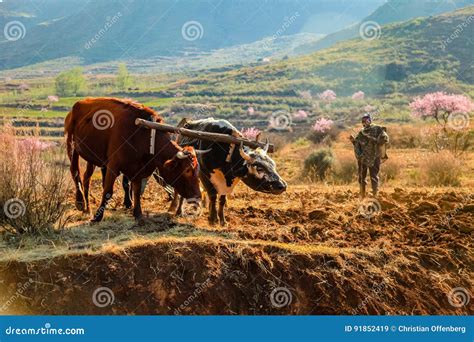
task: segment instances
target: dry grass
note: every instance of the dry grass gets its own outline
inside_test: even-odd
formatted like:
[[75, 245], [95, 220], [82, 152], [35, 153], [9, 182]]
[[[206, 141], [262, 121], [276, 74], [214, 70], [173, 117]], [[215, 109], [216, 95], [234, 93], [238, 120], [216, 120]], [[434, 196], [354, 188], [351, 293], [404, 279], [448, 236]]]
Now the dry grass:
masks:
[[356, 181], [357, 175], [357, 162], [353, 152], [345, 150], [341, 150], [334, 153], [336, 154], [334, 166], [332, 170], [332, 177], [335, 183], [346, 184]]
[[437, 153], [431, 153], [426, 155], [420, 166], [421, 178], [424, 184], [430, 186], [459, 186], [462, 174], [462, 162], [450, 152], [446, 151], [444, 151]]
[[4, 209], [0, 211], [0, 227], [20, 233], [43, 233], [51, 229], [57, 224], [61, 227], [65, 222], [66, 202], [70, 188], [69, 173], [66, 167], [65, 153], [54, 151], [58, 147], [52, 147], [47, 143], [41, 141], [36, 137], [19, 140], [14, 129], [7, 127], [0, 129], [0, 207]]
[[397, 148], [406, 149], [427, 147], [427, 143], [424, 137], [425, 134], [422, 127], [413, 125], [391, 125], [387, 127], [387, 132], [390, 138], [390, 146], [393, 148]]
[[398, 156], [393, 156], [395, 157], [390, 157], [387, 161], [383, 163], [381, 167], [380, 176], [383, 182], [392, 181], [396, 180], [400, 177], [401, 171], [403, 167], [402, 162]]

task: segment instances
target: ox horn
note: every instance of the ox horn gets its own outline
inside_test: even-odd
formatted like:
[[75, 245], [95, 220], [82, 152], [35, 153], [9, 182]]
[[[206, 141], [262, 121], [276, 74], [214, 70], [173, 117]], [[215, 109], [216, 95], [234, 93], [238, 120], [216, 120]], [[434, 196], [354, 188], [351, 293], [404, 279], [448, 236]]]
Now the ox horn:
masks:
[[253, 158], [248, 154], [244, 151], [243, 147], [243, 143], [242, 141], [239, 149], [240, 155], [244, 160], [251, 162], [252, 160], [253, 162]]
[[211, 149], [201, 150], [195, 150], [195, 154], [198, 155], [202, 155], [207, 153], [211, 151], [212, 151], [212, 147]]
[[183, 159], [187, 158], [187, 156], [183, 151], [179, 151], [178, 153], [177, 151], [176, 157], [179, 159]]
[[270, 145], [267, 137], [266, 139], [266, 145], [264, 149], [264, 152], [267, 153]]

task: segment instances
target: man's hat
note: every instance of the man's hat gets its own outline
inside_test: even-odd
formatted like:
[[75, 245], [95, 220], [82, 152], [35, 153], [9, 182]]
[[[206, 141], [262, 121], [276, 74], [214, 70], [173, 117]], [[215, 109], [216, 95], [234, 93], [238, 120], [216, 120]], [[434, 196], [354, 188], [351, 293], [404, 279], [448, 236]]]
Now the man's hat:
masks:
[[361, 119], [362, 120], [367, 119], [371, 122], [372, 122], [372, 118], [370, 114], [368, 113], [367, 113], [363, 115]]

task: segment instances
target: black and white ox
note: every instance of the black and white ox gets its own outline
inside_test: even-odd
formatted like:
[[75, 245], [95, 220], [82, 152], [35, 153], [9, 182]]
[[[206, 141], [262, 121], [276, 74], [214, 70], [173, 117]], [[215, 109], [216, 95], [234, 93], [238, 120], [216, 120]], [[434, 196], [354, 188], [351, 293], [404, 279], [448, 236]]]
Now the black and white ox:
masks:
[[[212, 150], [208, 153], [197, 156], [200, 167], [200, 179], [209, 197], [209, 215], [208, 219], [211, 224], [216, 224], [219, 219], [220, 225], [225, 225], [226, 221], [224, 213], [224, 208], [226, 204], [226, 196], [231, 193], [240, 180], [255, 191], [272, 194], [281, 194], [286, 190], [287, 185], [277, 172], [275, 163], [267, 154], [268, 146], [264, 149], [258, 148], [254, 150], [245, 146], [241, 146], [225, 143], [196, 139], [182, 136], [178, 143], [182, 146], [192, 146], [196, 149], [205, 150]], [[218, 120], [210, 118], [200, 120], [188, 121], [183, 127], [192, 130], [241, 136], [240, 132], [226, 120]], [[176, 208], [178, 195], [175, 199], [170, 210]], [[181, 213], [181, 200], [176, 213]], [[216, 203], [219, 196], [219, 207], [216, 211]]]

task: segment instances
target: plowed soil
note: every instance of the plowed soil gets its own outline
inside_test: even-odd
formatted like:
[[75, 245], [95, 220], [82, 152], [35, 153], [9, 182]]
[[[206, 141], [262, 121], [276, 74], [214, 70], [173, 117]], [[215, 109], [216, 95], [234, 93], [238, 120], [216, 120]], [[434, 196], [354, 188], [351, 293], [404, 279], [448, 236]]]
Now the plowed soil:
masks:
[[[227, 227], [209, 226], [205, 215], [195, 221], [163, 214], [168, 204], [162, 190], [151, 184], [145, 195], [144, 208], [149, 211], [146, 226], [136, 226], [128, 211], [121, 208], [120, 194], [107, 212], [104, 222], [95, 226], [81, 225], [88, 217], [78, 214], [73, 225], [57, 237], [40, 240], [35, 248], [19, 243], [15, 251], [8, 250], [0, 260], [1, 283], [0, 302], [11, 302], [4, 313], [60, 314], [356, 314], [473, 314], [473, 304], [459, 296], [459, 287], [468, 297], [472, 293], [474, 262], [473, 237], [474, 198], [469, 192], [461, 189], [418, 190], [414, 189], [387, 189], [378, 196], [375, 213], [362, 211], [355, 188], [314, 185], [294, 185], [282, 196], [258, 194], [243, 187], [229, 200], [227, 212], [228, 222]], [[106, 306], [97, 305], [94, 293], [99, 287], [107, 287], [113, 295]], [[98, 198], [99, 188], [95, 181], [94, 192]], [[98, 206], [94, 198], [91, 206]]]

